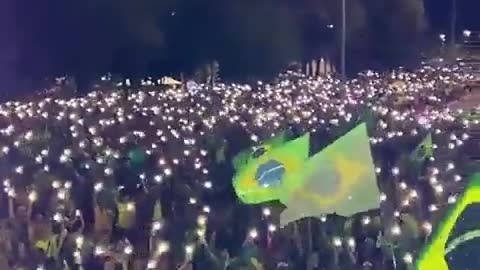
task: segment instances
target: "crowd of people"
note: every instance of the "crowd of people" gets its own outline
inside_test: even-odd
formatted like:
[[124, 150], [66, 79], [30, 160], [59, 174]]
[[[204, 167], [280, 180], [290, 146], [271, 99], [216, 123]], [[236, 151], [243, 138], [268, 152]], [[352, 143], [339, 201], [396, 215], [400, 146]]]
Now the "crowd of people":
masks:
[[[457, 67], [426, 67], [412, 72], [397, 70], [384, 74], [368, 71], [345, 83], [333, 77], [310, 78], [295, 72], [282, 73], [274, 82], [251, 85], [221, 84], [199, 86], [192, 90], [187, 87], [160, 87], [152, 80], [145, 80], [137, 90], [127, 91], [106, 78], [88, 96], [64, 98], [54, 96], [0, 104], [0, 170], [3, 188], [0, 193], [0, 217], [0, 269], [136, 269], [177, 269], [208, 270], [271, 269], [346, 270], [369, 269], [381, 270], [406, 269], [413, 266], [416, 258], [448, 204], [454, 203], [467, 179], [465, 172], [468, 159], [462, 150], [468, 142], [470, 130], [479, 125], [478, 121], [460, 118], [461, 113], [448, 109], [448, 104], [466, 94], [464, 86], [472, 77]], [[277, 218], [283, 207], [276, 202], [266, 205], [243, 205], [238, 202], [232, 187], [234, 172], [231, 162], [236, 154], [286, 130], [294, 137], [310, 132], [319, 150], [369, 116], [369, 132], [381, 196], [381, 208], [350, 217], [331, 215], [305, 219], [280, 229]], [[415, 169], [409, 160], [411, 152], [429, 133], [433, 138], [433, 153]]]

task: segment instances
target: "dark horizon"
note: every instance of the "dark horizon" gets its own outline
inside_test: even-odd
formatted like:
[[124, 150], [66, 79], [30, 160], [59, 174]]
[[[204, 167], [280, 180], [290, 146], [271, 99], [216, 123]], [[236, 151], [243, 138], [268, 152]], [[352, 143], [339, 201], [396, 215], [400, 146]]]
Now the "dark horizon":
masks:
[[[160, 2], [151, 0], [137, 1], [124, 0], [117, 2], [88, 0], [80, 2], [19, 0], [2, 2], [0, 49], [0, 78], [5, 82], [10, 80], [35, 81], [47, 76], [72, 75], [76, 77], [94, 77], [109, 72], [135, 77], [177, 74], [184, 72], [191, 75], [203, 65], [213, 60], [220, 61], [221, 76], [226, 79], [271, 78], [293, 60], [299, 61], [322, 57], [338, 62], [339, 18], [338, 1], [325, 0], [320, 2], [303, 1], [256, 1], [226, 2], [219, 0], [172, 0]], [[440, 33], [450, 34], [451, 0], [418, 0], [382, 2], [383, 10], [379, 10], [376, 0], [363, 1], [353, 0], [349, 4], [348, 17], [349, 35], [347, 67], [351, 74], [366, 68], [382, 69], [403, 65], [414, 65], [419, 62], [420, 53], [427, 47], [438, 46], [438, 37]], [[463, 29], [480, 29], [480, 22], [475, 13], [480, 7], [480, 2], [473, 0], [458, 1], [457, 37]], [[419, 9], [423, 4], [425, 8], [424, 17]], [[327, 25], [335, 25], [331, 30]]]

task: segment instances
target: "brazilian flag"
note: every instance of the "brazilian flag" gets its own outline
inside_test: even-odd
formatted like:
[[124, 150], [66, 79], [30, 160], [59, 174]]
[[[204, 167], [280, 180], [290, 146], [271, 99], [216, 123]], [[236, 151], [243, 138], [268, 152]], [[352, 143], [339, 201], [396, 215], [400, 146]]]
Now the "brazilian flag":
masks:
[[243, 163], [237, 163], [237, 171], [233, 180], [233, 184], [236, 194], [243, 203], [250, 204], [257, 204], [277, 200], [279, 199], [279, 195], [284, 185], [284, 180], [288, 175], [301, 169], [308, 157], [309, 151], [309, 133], [299, 138], [284, 143], [281, 139], [276, 139], [255, 149]]
[[433, 156], [433, 142], [431, 133], [428, 133], [426, 136], [410, 155], [410, 160], [413, 166], [417, 172], [420, 172], [421, 170], [422, 165], [425, 163], [426, 159], [427, 159]]
[[344, 216], [348, 216], [378, 208], [380, 203], [380, 193], [378, 189], [367, 129], [367, 123], [362, 123], [321, 151], [308, 159], [300, 170], [297, 170], [295, 174], [290, 174], [284, 181], [284, 187], [282, 191], [280, 201], [286, 206], [286, 210], [281, 214], [281, 224], [285, 225], [303, 217], [317, 217], [323, 214], [330, 214], [334, 213]]
[[412, 161], [417, 162], [422, 162], [427, 158], [432, 156], [433, 154], [433, 142], [431, 133], [428, 133], [422, 141], [414, 151], [412, 152], [411, 157]]
[[417, 262], [416, 270], [475, 270], [480, 269], [480, 173], [477, 173], [472, 179], [461, 199], [457, 201], [456, 205], [451, 209], [432, 237], [430, 242], [424, 249]]

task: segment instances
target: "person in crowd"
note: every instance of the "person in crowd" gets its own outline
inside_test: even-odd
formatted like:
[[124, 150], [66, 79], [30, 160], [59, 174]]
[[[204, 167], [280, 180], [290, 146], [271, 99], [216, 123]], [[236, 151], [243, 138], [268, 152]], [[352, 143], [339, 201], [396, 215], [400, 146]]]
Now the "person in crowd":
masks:
[[[460, 150], [467, 138], [466, 123], [446, 109], [447, 103], [458, 99], [459, 91], [451, 91], [453, 84], [461, 84], [467, 77], [461, 70], [424, 67], [416, 72], [396, 71], [385, 74], [368, 72], [345, 84], [333, 77], [311, 79], [296, 73], [284, 73], [274, 84], [244, 85], [221, 84], [207, 91], [184, 92], [181, 88], [157, 91], [154, 84], [143, 85], [139, 91], [123, 94], [114, 89], [71, 99], [50, 97], [37, 102], [0, 104], [0, 162], [4, 189], [0, 190], [0, 202], [8, 204], [8, 212], [0, 216], [0, 269], [109, 270], [151, 269], [170, 270], [268, 270], [272, 269], [343, 270], [391, 270], [394, 264], [401, 270], [406, 266], [399, 253], [422, 249], [425, 235], [408, 229], [405, 212], [411, 212], [411, 219], [425, 220], [430, 217], [431, 197], [448, 186], [431, 186], [427, 182], [441, 183], [442, 179], [462, 179], [453, 161], [465, 160]], [[275, 226], [278, 207], [275, 203], [266, 212], [258, 207], [239, 204], [231, 185], [235, 168], [231, 161], [239, 153], [282, 130], [294, 137], [310, 131], [316, 153], [361, 121], [365, 121], [367, 108], [373, 113], [370, 134], [380, 187], [388, 199], [383, 202], [381, 211], [347, 218], [334, 215], [310, 220], [309, 225], [302, 221], [281, 229]], [[408, 162], [410, 153], [427, 130], [435, 136], [436, 149], [442, 154], [429, 158], [414, 172]], [[402, 234], [396, 238], [391, 236], [391, 225], [398, 223]], [[412, 226], [428, 228], [428, 224], [411, 221]], [[392, 168], [397, 168], [400, 175], [396, 178], [391, 175]], [[418, 202], [417, 208], [411, 207], [415, 198]], [[403, 81], [391, 87], [392, 81]]]

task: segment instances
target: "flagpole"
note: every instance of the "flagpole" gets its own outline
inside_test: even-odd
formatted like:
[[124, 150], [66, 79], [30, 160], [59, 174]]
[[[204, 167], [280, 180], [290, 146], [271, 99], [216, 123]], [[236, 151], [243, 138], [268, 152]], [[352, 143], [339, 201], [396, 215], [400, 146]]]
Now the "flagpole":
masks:
[[397, 263], [395, 251], [393, 245], [390, 245], [390, 247], [392, 254], [392, 258], [394, 270], [397, 270]]
[[294, 235], [295, 243], [300, 254], [302, 257], [304, 254], [304, 252], [301, 237], [299, 234], [299, 231], [297, 222], [294, 222], [293, 225]]
[[312, 221], [310, 217], [307, 221], [308, 231], [308, 253], [309, 255], [307, 256], [310, 256], [313, 250], [313, 246], [312, 231]]
[[451, 26], [450, 33], [451, 36], [450, 41], [451, 44], [450, 44], [452, 52], [453, 53], [455, 49], [456, 41], [456, 33], [457, 15], [457, 1], [455, 0], [450, 0], [452, 1], [451, 12], [451, 17], [450, 28]]

